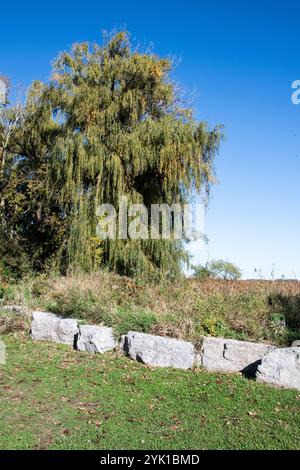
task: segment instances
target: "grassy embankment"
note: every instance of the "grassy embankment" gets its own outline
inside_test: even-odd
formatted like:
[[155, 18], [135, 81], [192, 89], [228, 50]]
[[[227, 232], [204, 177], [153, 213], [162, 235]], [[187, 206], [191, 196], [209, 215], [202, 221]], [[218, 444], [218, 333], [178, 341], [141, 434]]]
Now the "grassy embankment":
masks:
[[[41, 277], [24, 281], [16, 285], [2, 285], [3, 303], [16, 303], [25, 305], [30, 309], [42, 309], [52, 311], [61, 315], [80, 318], [87, 322], [112, 326], [118, 335], [134, 330], [190, 340], [197, 344], [201, 335], [221, 336], [243, 340], [271, 342], [280, 345], [290, 345], [292, 340], [300, 338], [300, 281], [210, 281], [187, 280], [172, 284], [164, 283], [157, 285], [138, 283], [130, 279], [103, 272], [101, 274], [68, 278], [51, 278]], [[274, 313], [285, 314], [288, 328], [282, 328], [271, 320]], [[0, 333], [10, 332], [14, 325], [7, 326], [5, 321], [2, 327], [0, 321]], [[19, 330], [23, 325], [15, 325]]]

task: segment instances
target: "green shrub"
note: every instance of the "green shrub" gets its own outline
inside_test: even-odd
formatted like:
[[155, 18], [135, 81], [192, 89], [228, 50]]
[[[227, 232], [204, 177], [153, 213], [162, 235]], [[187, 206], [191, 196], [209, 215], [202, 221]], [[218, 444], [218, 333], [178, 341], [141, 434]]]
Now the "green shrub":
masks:
[[123, 309], [119, 309], [117, 317], [117, 323], [111, 326], [115, 327], [116, 332], [120, 335], [128, 333], [130, 331], [137, 331], [147, 333], [151, 330], [157, 322], [156, 316], [151, 312], [140, 310], [134, 311], [130, 311]]

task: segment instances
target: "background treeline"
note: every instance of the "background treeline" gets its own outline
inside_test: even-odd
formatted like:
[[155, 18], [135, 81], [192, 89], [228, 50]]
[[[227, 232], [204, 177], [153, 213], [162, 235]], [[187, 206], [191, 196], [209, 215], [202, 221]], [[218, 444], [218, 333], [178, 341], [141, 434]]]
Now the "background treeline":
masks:
[[208, 194], [214, 179], [214, 160], [221, 138], [220, 125], [210, 132], [205, 123], [196, 122], [190, 109], [182, 102], [178, 88], [171, 79], [172, 62], [150, 53], [142, 53], [132, 47], [127, 33], [122, 32], [104, 38], [103, 45], [75, 44], [70, 52], [62, 53], [54, 63], [52, 76], [48, 83], [34, 82], [28, 92], [25, 106], [1, 105], [0, 113], [0, 277], [21, 277], [23, 272], [51, 269], [64, 274], [77, 271], [89, 272], [104, 266], [121, 274], [152, 277], [176, 277], [180, 274], [182, 263], [187, 257], [183, 241], [142, 240], [132, 241], [104, 241], [96, 237], [96, 206], [103, 202], [118, 206], [119, 197], [126, 194], [129, 202], [143, 203], [148, 207], [153, 203], [189, 202], [195, 193]]

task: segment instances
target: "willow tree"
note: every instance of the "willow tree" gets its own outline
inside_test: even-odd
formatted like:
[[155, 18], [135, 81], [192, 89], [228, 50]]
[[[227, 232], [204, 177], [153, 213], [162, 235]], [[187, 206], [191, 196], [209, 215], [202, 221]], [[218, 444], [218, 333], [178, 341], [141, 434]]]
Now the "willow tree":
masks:
[[219, 145], [221, 135], [219, 126], [210, 131], [205, 123], [195, 121], [190, 109], [183, 106], [170, 77], [171, 62], [154, 54], [137, 52], [132, 47], [127, 33], [120, 32], [104, 40], [103, 45], [75, 44], [70, 52], [62, 53], [54, 63], [51, 80], [48, 84], [35, 83], [28, 102], [29, 120], [25, 125], [37, 141], [47, 168], [47, 176], [44, 185], [51, 201], [54, 197], [58, 208], [57, 213], [64, 225], [64, 236], [56, 251], [56, 258], [62, 269], [95, 269], [102, 263], [119, 272], [127, 274], [160, 273], [175, 275], [180, 272], [180, 264], [186, 255], [182, 241], [148, 240], [99, 240], [96, 236], [96, 207], [101, 203], [109, 203], [117, 206], [120, 196], [127, 195], [129, 202], [140, 202], [148, 207], [154, 203], [187, 203], [193, 192], [209, 191], [214, 175], [213, 161]]
[[47, 188], [47, 180], [49, 173], [48, 153], [49, 139], [53, 134], [55, 126], [42, 108], [37, 112], [35, 97], [42, 87], [35, 85], [28, 96], [27, 104], [25, 108], [20, 105], [12, 105], [8, 104], [0, 108], [0, 269], [0, 279], [4, 271], [10, 277], [14, 277], [32, 269], [43, 269], [46, 263], [56, 251], [58, 246], [63, 240], [66, 231], [60, 228], [64, 223], [55, 192], [51, 196]]

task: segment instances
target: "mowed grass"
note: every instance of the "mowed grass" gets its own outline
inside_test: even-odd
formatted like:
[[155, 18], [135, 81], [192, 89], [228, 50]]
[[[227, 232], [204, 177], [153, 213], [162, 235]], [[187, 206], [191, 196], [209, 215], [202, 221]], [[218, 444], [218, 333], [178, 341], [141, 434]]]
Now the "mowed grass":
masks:
[[9, 449], [183, 449], [300, 449], [300, 392], [277, 389], [250, 381], [237, 375], [213, 374], [201, 370], [185, 371], [166, 369], [151, 369], [115, 353], [94, 356], [73, 351], [66, 346], [49, 343], [34, 342], [29, 339], [10, 336], [1, 336], [7, 347], [7, 364], [0, 367], [0, 449]]

